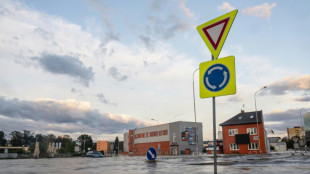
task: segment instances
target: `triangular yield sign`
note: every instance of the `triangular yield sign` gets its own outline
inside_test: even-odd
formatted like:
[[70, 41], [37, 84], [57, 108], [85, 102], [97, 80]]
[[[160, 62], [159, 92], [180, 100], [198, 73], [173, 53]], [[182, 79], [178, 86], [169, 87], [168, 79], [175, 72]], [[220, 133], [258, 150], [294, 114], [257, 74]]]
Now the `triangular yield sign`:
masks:
[[223, 20], [213, 24], [204, 28], [203, 27], [203, 31], [209, 40], [212, 45], [214, 49], [215, 50], [216, 50], [219, 44], [225, 30], [228, 22], [229, 20], [229, 18], [227, 18]]
[[217, 59], [220, 52], [227, 36], [231, 26], [238, 11], [237, 9], [235, 10], [230, 12], [212, 20], [198, 26], [197, 29], [199, 33], [211, 52], [214, 58]]

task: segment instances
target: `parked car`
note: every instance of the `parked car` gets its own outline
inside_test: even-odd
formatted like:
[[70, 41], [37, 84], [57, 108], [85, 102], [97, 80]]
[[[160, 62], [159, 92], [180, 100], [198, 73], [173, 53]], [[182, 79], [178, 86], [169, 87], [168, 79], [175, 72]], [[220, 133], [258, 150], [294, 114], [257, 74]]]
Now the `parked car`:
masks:
[[90, 151], [86, 153], [86, 157], [90, 157], [99, 158], [105, 157], [104, 156], [101, 152], [97, 151]]

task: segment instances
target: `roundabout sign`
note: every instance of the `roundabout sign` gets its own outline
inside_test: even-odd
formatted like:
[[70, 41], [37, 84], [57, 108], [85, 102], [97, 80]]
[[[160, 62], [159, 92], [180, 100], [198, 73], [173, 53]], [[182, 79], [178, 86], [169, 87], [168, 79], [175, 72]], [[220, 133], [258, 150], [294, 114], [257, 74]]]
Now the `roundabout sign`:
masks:
[[235, 61], [234, 56], [231, 56], [227, 57], [211, 61], [204, 62], [200, 64], [200, 97], [202, 98], [206, 98], [219, 96], [235, 94], [236, 92], [235, 71]]
[[214, 64], [207, 69], [204, 76], [204, 84], [206, 88], [210, 91], [215, 92], [219, 91], [223, 89], [227, 86], [228, 83], [230, 78], [230, 74], [228, 69], [225, 65], [221, 64]]

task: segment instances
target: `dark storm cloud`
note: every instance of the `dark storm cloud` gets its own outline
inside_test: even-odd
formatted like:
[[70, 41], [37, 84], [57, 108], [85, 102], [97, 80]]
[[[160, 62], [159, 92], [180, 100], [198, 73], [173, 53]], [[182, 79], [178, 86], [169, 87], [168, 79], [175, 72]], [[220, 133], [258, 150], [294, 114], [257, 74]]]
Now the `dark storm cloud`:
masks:
[[128, 76], [126, 75], [122, 75], [118, 70], [116, 67], [112, 67], [109, 69], [109, 73], [108, 71], [109, 75], [110, 75], [115, 79], [119, 81], [123, 81], [127, 80]]
[[82, 127], [89, 127], [98, 131], [102, 133], [122, 133], [127, 130], [143, 126], [145, 126], [145, 124], [134, 118], [130, 117], [126, 117], [118, 115], [114, 115], [109, 113], [103, 113], [85, 106], [85, 104], [74, 101], [69, 100], [64, 101], [52, 100], [46, 100], [26, 101], [15, 99], [7, 99], [4, 97], [0, 97], [0, 114], [6, 118], [0, 118], [0, 123], [2, 119], [3, 120], [13, 119], [17, 121], [26, 120], [32, 120], [33, 124], [57, 125], [61, 125], [63, 124], [68, 125], [68, 129], [72, 129], [71, 131], [79, 132]]
[[94, 81], [94, 73], [91, 67], [85, 67], [85, 66], [82, 61], [81, 61], [77, 58], [69, 56], [56, 55], [48, 54], [44, 54], [40, 57], [36, 57], [32, 58], [33, 60], [37, 61], [42, 69], [53, 74], [67, 75], [76, 79], [83, 85], [87, 87], [89, 86], [90, 81]]
[[281, 95], [285, 94], [289, 92], [305, 91], [309, 91], [310, 89], [310, 75], [305, 75], [297, 78], [291, 77], [284, 78], [283, 80], [277, 81], [267, 86], [269, 87], [265, 90], [264, 94], [269, 93], [273, 95]]
[[114, 105], [116, 106], [116, 104], [115, 103], [111, 103], [104, 95], [103, 93], [98, 93], [96, 96], [100, 102], [105, 103], [103, 104]]

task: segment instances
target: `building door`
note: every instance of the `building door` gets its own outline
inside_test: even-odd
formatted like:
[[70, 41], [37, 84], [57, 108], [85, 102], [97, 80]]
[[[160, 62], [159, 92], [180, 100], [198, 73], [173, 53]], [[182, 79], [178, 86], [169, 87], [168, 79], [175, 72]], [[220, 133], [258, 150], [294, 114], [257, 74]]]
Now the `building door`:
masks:
[[185, 153], [186, 155], [190, 155], [191, 154], [191, 150], [189, 149], [185, 149]]

